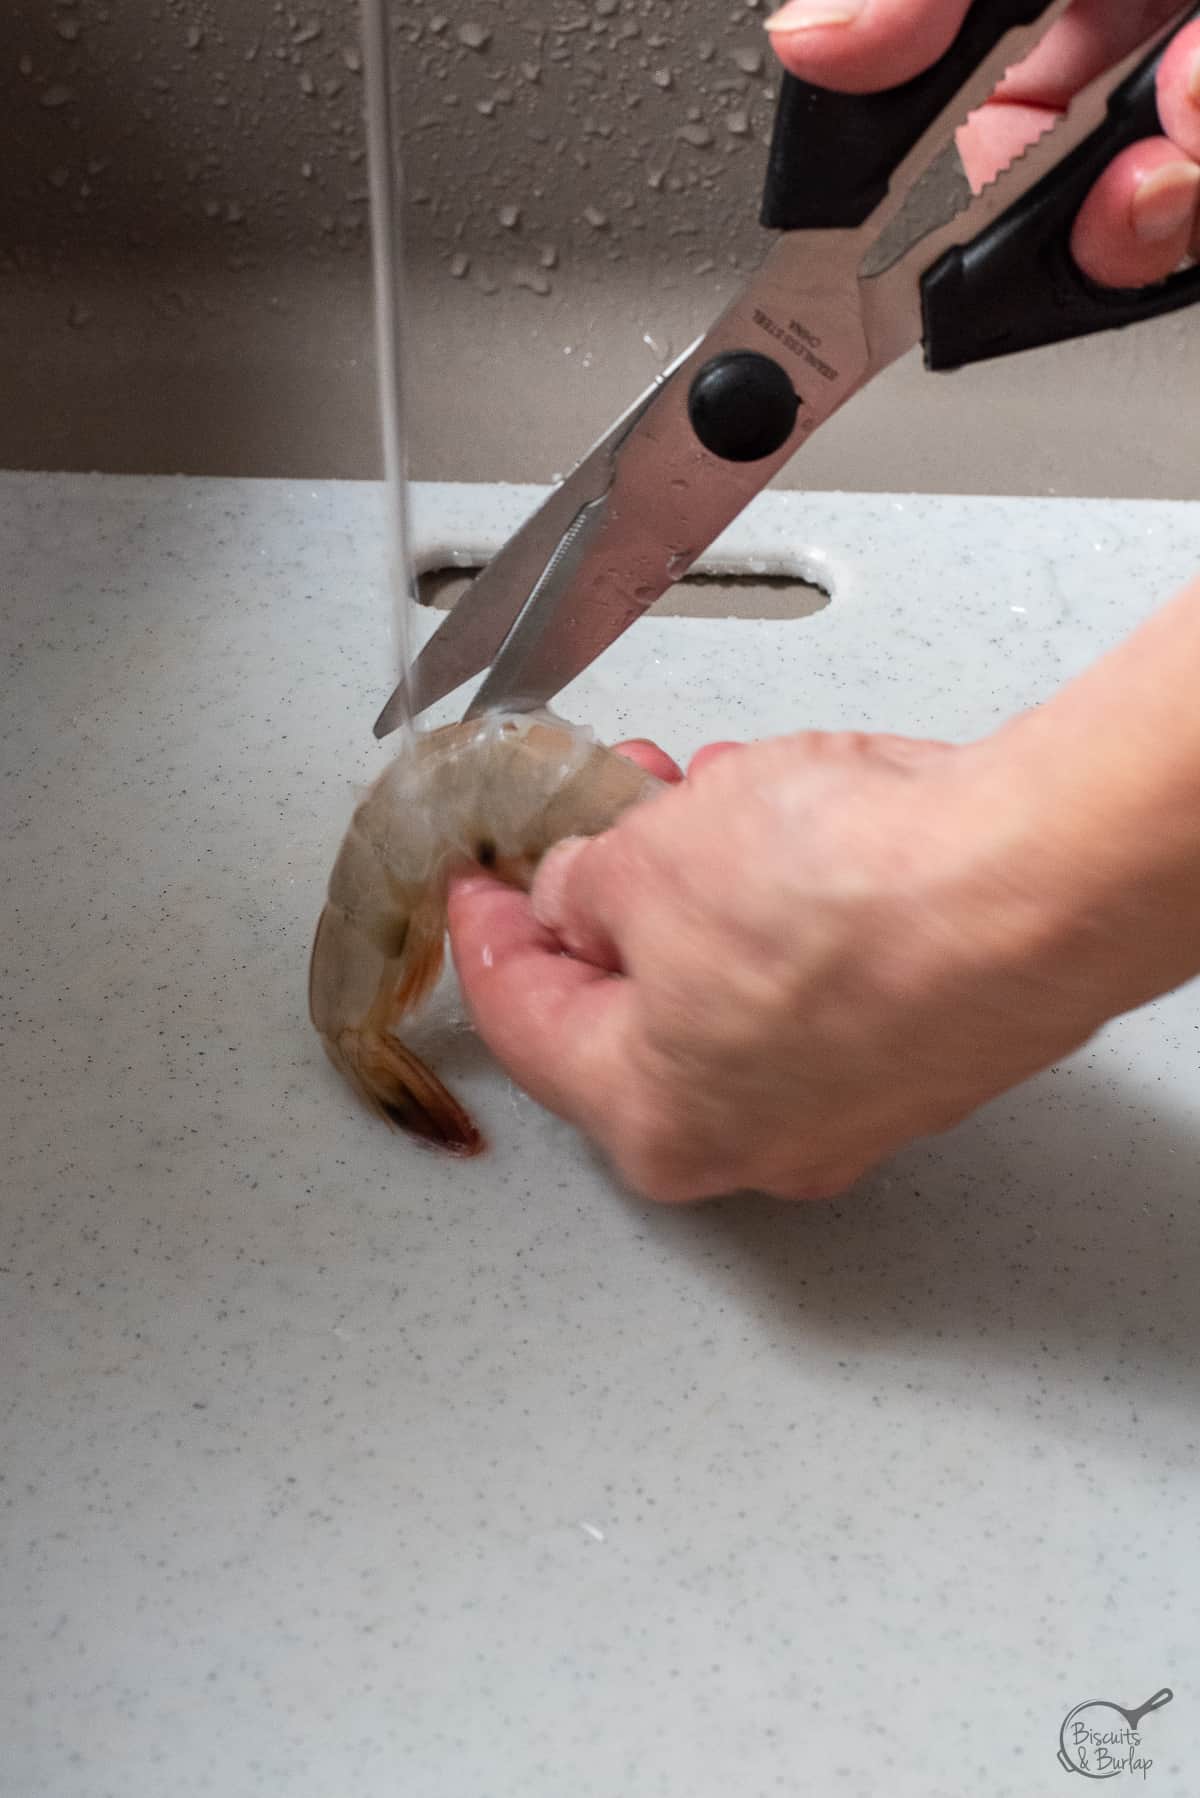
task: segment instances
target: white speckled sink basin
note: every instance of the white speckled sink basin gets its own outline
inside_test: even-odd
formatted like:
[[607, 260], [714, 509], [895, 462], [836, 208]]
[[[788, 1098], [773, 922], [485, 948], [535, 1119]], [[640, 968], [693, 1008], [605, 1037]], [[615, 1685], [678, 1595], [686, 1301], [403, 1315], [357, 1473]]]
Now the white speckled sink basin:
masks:
[[[789, 1208], [753, 1201], [658, 1213], [629, 1200], [569, 1131], [514, 1094], [470, 1036], [455, 1037], [443, 1065], [492, 1134], [491, 1155], [467, 1166], [430, 1158], [367, 1119], [326, 1066], [303, 1014], [307, 943], [354, 786], [382, 757], [368, 730], [387, 684], [378, 489], [357, 485], [0, 476], [4, 779], [0, 1462], [0, 1793], [5, 1798], [331, 1798], [763, 1798], [776, 1793], [872, 1798], [1054, 1798], [1062, 1718], [1089, 1697], [1135, 1707], [1164, 1685], [1177, 1697], [1142, 1726], [1155, 1798], [1194, 1798], [1200, 1754], [1197, 1374], [1200, 1367], [1200, 996], [1194, 988], [1121, 1023], [1086, 1053], [942, 1139], [908, 1151], [845, 1204]], [[1200, 508], [1178, 505], [769, 496], [743, 528], [758, 554], [786, 548], [833, 585], [832, 605], [801, 622], [647, 618], [563, 699], [605, 737], [636, 729], [685, 754], [707, 737], [844, 723], [959, 736], [983, 730], [1081, 667], [1194, 570]], [[440, 489], [418, 495], [425, 551], [487, 550], [535, 496]]]

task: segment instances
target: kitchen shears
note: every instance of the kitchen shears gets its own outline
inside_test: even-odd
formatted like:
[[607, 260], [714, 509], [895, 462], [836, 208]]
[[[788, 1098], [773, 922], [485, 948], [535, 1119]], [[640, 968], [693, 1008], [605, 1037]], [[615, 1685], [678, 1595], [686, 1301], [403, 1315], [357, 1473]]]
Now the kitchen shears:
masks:
[[[1182, 5], [1171, 22], [1076, 97], [1066, 115], [981, 193], [972, 195], [958, 156], [954, 132], [1065, 10], [1068, 0], [974, 0], [956, 40], [935, 67], [900, 88], [870, 96], [841, 96], [784, 76], [768, 163], [761, 222], [780, 234], [761, 267], [711, 328], [628, 409], [486, 567], [421, 651], [412, 674], [411, 701], [417, 713], [486, 670], [466, 714], [543, 707], [655, 603], [821, 425], [877, 374], [921, 341], [928, 369], [943, 370], [1149, 319], [1200, 300], [1200, 266], [1190, 266], [1149, 290], [1099, 288], [1079, 271], [1068, 250], [1071, 225], [1095, 178], [1123, 147], [1160, 131], [1154, 81], [1166, 43], [1200, 8]], [[374, 727], [381, 738], [402, 721], [405, 693], [398, 688]]]

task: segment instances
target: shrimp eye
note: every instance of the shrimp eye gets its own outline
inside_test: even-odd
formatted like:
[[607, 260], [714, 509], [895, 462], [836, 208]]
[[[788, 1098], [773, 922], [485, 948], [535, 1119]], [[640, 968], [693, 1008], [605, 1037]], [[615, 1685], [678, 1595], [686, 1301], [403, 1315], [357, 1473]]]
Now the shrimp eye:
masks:
[[483, 839], [476, 845], [475, 858], [480, 866], [486, 869], [494, 867], [497, 859], [497, 851], [495, 843], [489, 839]]

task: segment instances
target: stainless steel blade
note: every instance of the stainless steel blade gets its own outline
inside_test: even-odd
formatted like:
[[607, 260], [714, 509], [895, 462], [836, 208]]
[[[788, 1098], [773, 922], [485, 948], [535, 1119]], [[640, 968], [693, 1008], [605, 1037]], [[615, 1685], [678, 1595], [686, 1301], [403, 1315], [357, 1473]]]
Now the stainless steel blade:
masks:
[[[523, 608], [499, 651], [472, 709], [531, 708], [545, 704], [653, 604], [687, 569], [820, 425], [857, 392], [870, 360], [861, 322], [857, 269], [871, 237], [864, 226], [854, 231], [793, 234], [778, 240], [760, 271], [668, 380], [631, 429], [615, 461], [611, 486], [565, 579], [547, 581]], [[687, 415], [692, 379], [704, 364], [722, 352], [748, 349], [765, 353], [786, 370], [801, 405], [790, 437], [774, 454], [752, 463], [726, 462], [701, 445]]]
[[[607, 493], [613, 477], [614, 458], [633, 425], [655, 398], [669, 374], [668, 370], [622, 415], [484, 569], [418, 655], [410, 679], [413, 710], [416, 715], [489, 666], [523, 606], [560, 567], [560, 557], [579, 518]], [[403, 721], [406, 697], [402, 686], [391, 695], [373, 728], [377, 739], [387, 735]]]

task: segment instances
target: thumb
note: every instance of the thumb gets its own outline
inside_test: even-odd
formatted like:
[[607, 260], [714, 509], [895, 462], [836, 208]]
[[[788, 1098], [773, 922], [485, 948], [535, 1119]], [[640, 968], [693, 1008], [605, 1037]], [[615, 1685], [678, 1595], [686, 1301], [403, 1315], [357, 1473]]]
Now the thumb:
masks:
[[935, 63], [954, 41], [967, 11], [967, 0], [830, 0], [791, 0], [765, 22], [773, 46], [787, 69], [820, 86], [860, 94], [899, 86]]
[[622, 982], [562, 954], [554, 940], [536, 923], [526, 896], [485, 876], [456, 881], [450, 893], [449, 917], [451, 941], [462, 990], [482, 1037], [519, 1084], [543, 1105], [587, 1128], [597, 1128], [612, 1108], [607, 1095], [623, 1064]]
[[534, 917], [543, 928], [551, 932], [572, 956], [609, 971], [621, 971], [622, 958], [617, 939], [619, 926], [608, 900], [614, 883], [614, 860], [621, 858], [612, 833], [595, 838], [567, 838], [550, 850], [541, 863], [530, 895]]

